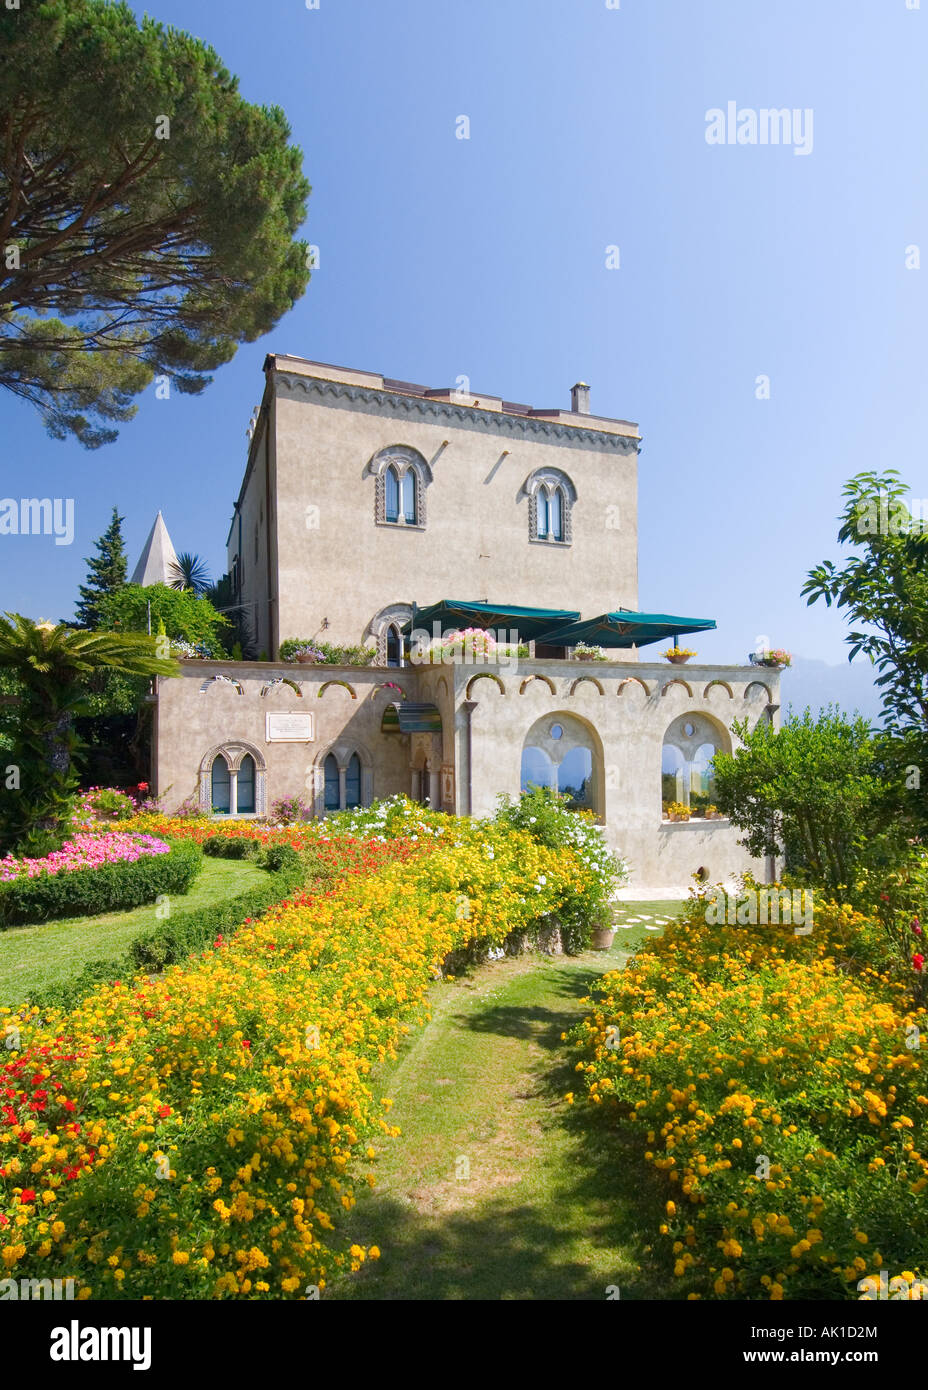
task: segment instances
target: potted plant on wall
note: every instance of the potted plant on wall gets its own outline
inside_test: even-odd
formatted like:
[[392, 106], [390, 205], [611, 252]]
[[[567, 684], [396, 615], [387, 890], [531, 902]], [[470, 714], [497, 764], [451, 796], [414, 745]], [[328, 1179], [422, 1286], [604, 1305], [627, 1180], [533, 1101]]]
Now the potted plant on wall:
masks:
[[710, 803], [705, 807], [704, 814], [705, 819], [717, 819], [721, 818], [721, 814], [718, 809], [714, 804]]
[[320, 649], [310, 645], [306, 645], [297, 649], [294, 655], [296, 662], [303, 664], [317, 664], [325, 661], [325, 655]]
[[584, 643], [579, 643], [573, 647], [573, 657], [578, 660], [585, 661], [605, 661], [607, 658], [602, 648], [598, 646], [591, 645]]
[[677, 822], [688, 821], [691, 817], [691, 808], [684, 803], [676, 801], [670, 803], [667, 809], [668, 819], [673, 822]]
[[780, 669], [791, 666], [792, 658], [790, 653], [782, 649], [767, 649], [749, 654], [749, 660], [753, 665]]
[[672, 664], [683, 664], [691, 658], [698, 654], [695, 650], [688, 649], [677, 646], [672, 646], [660, 654]]

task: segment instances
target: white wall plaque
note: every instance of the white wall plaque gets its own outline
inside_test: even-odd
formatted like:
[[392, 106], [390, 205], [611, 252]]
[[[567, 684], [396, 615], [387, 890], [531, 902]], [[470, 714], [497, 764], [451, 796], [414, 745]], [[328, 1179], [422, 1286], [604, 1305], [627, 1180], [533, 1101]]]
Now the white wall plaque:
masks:
[[268, 712], [266, 716], [266, 741], [309, 742], [314, 740], [313, 717], [312, 713]]

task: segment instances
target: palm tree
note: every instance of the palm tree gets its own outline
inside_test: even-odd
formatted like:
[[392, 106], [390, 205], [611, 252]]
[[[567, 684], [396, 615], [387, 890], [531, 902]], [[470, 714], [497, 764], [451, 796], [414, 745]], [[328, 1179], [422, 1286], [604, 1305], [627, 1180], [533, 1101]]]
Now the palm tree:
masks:
[[17, 614], [0, 615], [0, 670], [14, 686], [16, 715], [9, 761], [17, 773], [0, 784], [0, 847], [16, 845], [40, 853], [62, 835], [78, 780], [74, 761], [79, 744], [72, 727], [73, 716], [81, 711], [89, 678], [101, 672], [148, 677], [180, 674], [176, 662], [156, 656], [155, 640], [144, 634], [77, 630], [47, 622], [36, 623]]
[[211, 582], [206, 562], [199, 555], [182, 552], [176, 559], [171, 568], [170, 587], [177, 590], [189, 589], [198, 595], [205, 593], [210, 587]]

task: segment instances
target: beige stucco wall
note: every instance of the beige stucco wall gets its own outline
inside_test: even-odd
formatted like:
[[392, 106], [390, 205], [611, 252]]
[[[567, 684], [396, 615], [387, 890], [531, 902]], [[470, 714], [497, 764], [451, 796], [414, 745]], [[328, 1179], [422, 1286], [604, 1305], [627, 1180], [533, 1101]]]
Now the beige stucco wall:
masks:
[[[260, 646], [275, 656], [277, 635], [355, 644], [366, 640], [374, 617], [392, 604], [428, 604], [445, 597], [579, 610], [584, 617], [637, 604], [637, 427], [554, 411], [549, 418], [517, 418], [485, 399], [480, 409], [446, 400], [427, 400], [341, 381], [321, 381], [306, 370], [272, 370], [240, 505], [242, 516], [243, 598], [256, 614]], [[376, 523], [374, 479], [365, 469], [377, 453], [396, 444], [416, 449], [432, 470], [423, 527]], [[576, 489], [570, 545], [530, 540], [525, 482], [538, 468], [556, 468], [567, 475]], [[237, 550], [238, 523], [234, 521], [229, 544], [230, 564]], [[258, 559], [254, 553], [254, 523], [259, 525]]]
[[[683, 714], [698, 714], [712, 724], [725, 748], [735, 746], [730, 724], [747, 716], [750, 726], [769, 714], [778, 723], [780, 672], [749, 667], [673, 666], [650, 662], [520, 661], [514, 665], [357, 668], [218, 662], [182, 662], [182, 677], [158, 681], [154, 783], [170, 811], [195, 791], [199, 768], [221, 746], [248, 747], [266, 768], [268, 805], [280, 796], [301, 795], [311, 802], [315, 787], [313, 771], [331, 750], [343, 766], [356, 750], [365, 769], [365, 800], [411, 792], [413, 769], [421, 769], [434, 793], [443, 777], [444, 809], [490, 816], [500, 793], [519, 795], [522, 748], [533, 725], [575, 721], [588, 730], [599, 761], [599, 805], [608, 841], [630, 861], [633, 885], [645, 892], [685, 888], [696, 869], [704, 867], [715, 882], [752, 868], [763, 878], [766, 866], [750, 860], [727, 821], [669, 823], [661, 819], [661, 751], [667, 727]], [[384, 706], [397, 695], [384, 682], [399, 684], [410, 700], [436, 704], [442, 716], [441, 736], [381, 733]], [[309, 744], [268, 743], [265, 736], [267, 712], [311, 712], [315, 719], [315, 739]], [[279, 675], [297, 683], [302, 695], [280, 684], [262, 696], [262, 688]], [[241, 684], [242, 694], [232, 685], [209, 678], [225, 674]]]

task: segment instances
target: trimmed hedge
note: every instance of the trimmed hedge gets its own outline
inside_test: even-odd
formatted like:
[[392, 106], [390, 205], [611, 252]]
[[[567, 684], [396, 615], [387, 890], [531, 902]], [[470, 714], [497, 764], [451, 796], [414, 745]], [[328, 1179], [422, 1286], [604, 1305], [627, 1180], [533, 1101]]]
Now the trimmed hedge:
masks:
[[162, 894], [182, 894], [188, 891], [201, 867], [202, 851], [194, 841], [168, 841], [170, 849], [167, 854], [145, 855], [134, 861], [105, 864], [95, 867], [13, 880], [0, 886], [0, 929], [19, 924], [38, 923], [51, 919], [100, 914], [130, 909], [154, 901]]
[[140, 971], [155, 973], [212, 944], [220, 932], [230, 936], [247, 918], [255, 919], [297, 890], [303, 882], [306, 871], [300, 855], [289, 846], [269, 846], [257, 859], [258, 866], [268, 870], [268, 880], [222, 903], [173, 915], [151, 930], [143, 932], [131, 942], [126, 952], [118, 958], [88, 963], [72, 980], [51, 987], [27, 1002], [42, 1008], [71, 1008], [101, 984], [131, 977]]

